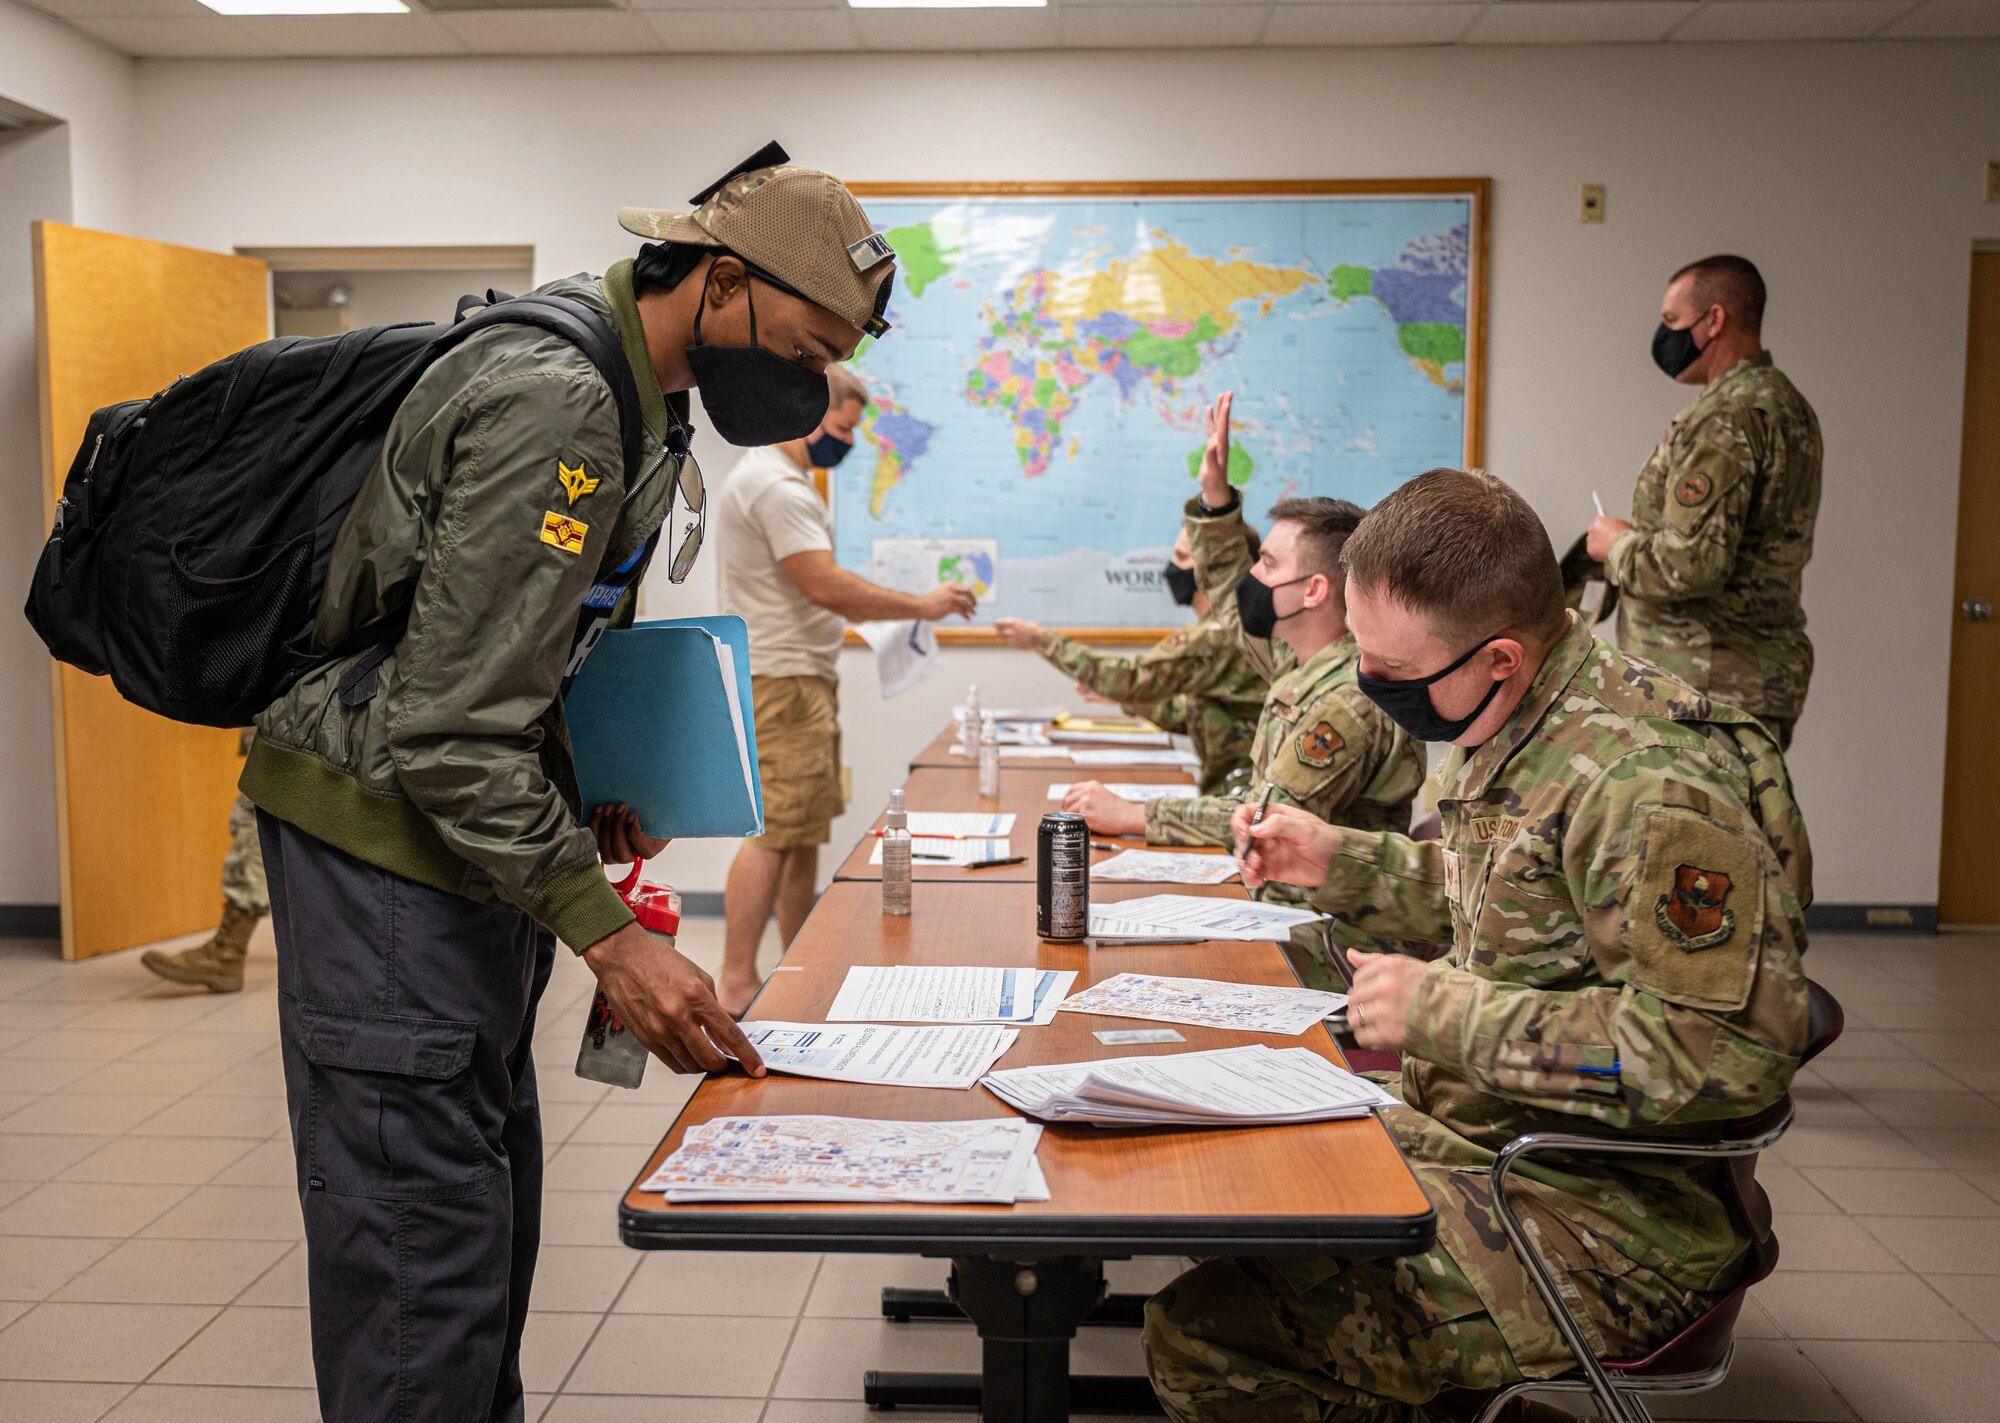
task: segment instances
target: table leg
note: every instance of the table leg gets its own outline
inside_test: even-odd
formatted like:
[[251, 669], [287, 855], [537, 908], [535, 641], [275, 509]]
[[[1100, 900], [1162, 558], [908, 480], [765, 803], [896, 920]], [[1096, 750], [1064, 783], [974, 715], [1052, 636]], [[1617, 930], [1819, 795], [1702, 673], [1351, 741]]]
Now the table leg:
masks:
[[[943, 1290], [889, 1286], [882, 1288], [880, 1306], [883, 1318], [899, 1323], [907, 1323], [918, 1319], [965, 1320], [964, 1313]], [[1093, 1326], [1138, 1327], [1143, 1323], [1143, 1309], [1148, 1296], [1141, 1294], [1112, 1293], [1105, 1296], [1083, 1323]]]

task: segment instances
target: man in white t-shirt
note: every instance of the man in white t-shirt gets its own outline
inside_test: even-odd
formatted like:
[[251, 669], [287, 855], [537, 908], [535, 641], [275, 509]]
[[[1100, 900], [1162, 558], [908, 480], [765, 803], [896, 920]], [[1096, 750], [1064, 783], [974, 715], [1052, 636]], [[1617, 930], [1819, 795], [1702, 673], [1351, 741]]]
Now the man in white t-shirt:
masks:
[[740, 1017], [760, 987], [755, 958], [763, 930], [775, 907], [782, 941], [787, 947], [812, 906], [819, 849], [830, 837], [830, 821], [842, 810], [837, 689], [839, 651], [847, 623], [884, 619], [937, 619], [974, 612], [975, 596], [961, 584], [945, 584], [920, 597], [881, 587], [835, 564], [829, 510], [811, 481], [811, 469], [832, 467], [849, 452], [869, 398], [859, 380], [841, 366], [827, 368], [831, 404], [822, 423], [809, 438], [747, 452], [725, 482], [714, 512], [721, 610], [743, 617], [748, 627], [758, 758], [765, 807], [765, 834], [742, 843], [726, 883], [726, 949], [718, 996], [723, 1006]]

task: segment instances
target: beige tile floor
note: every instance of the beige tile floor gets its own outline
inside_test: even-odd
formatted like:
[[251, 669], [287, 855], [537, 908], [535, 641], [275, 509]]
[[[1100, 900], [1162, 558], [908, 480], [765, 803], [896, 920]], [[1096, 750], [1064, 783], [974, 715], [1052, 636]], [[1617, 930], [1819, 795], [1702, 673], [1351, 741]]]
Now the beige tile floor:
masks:
[[[315, 1418], [305, 1317], [304, 1265], [275, 1038], [274, 966], [267, 932], [253, 950], [249, 990], [237, 997], [193, 995], [155, 983], [130, 953], [64, 966], [47, 944], [0, 940], [0, 1420], [275, 1423]], [[1847, 1036], [1799, 1079], [1799, 1124], [1759, 1168], [1777, 1204], [1784, 1264], [1751, 1298], [1732, 1379], [1718, 1392], [1655, 1407], [1661, 1417], [1921, 1423], [1994, 1417], [2000, 1359], [2000, 934], [1915, 939], [1821, 936], [1808, 965], [1847, 1007]], [[975, 1369], [978, 1346], [966, 1326], [884, 1324], [875, 1303], [882, 1284], [936, 1285], [939, 1263], [864, 1256], [634, 1254], [616, 1243], [614, 1201], [691, 1087], [655, 1066], [642, 1090], [627, 1094], [580, 1081], [571, 1071], [589, 975], [565, 956], [547, 997], [537, 1042], [549, 1151], [544, 1248], [523, 1358], [533, 1417], [554, 1423], [623, 1416], [665, 1423], [844, 1423], [870, 1416], [858, 1401], [862, 1368]], [[1139, 1362], [1131, 1331], [1091, 1329], [1075, 1349], [1079, 1372], [1134, 1372]], [[1114, 1287], [1146, 1289], [1172, 1273], [1172, 1261], [1117, 1265]], [[720, 925], [691, 920], [682, 943], [713, 967]]]

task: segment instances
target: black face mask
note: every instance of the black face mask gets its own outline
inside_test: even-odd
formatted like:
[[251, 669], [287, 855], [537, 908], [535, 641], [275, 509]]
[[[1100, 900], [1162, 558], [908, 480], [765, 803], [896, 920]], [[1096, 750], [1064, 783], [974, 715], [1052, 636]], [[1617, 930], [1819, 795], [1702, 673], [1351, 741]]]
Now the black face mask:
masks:
[[832, 470], [852, 451], [853, 443], [829, 433], [824, 433], [806, 443], [807, 456], [813, 467]]
[[829, 390], [826, 378], [788, 362], [758, 343], [751, 279], [746, 277], [745, 296], [750, 305], [750, 344], [743, 346], [715, 346], [701, 343], [702, 308], [706, 307], [706, 278], [694, 329], [695, 343], [684, 351], [701, 394], [702, 403], [717, 433], [728, 443], [746, 448], [785, 443], [803, 438], [819, 425], [828, 410]]
[[1702, 348], [1696, 344], [1693, 334], [1694, 325], [1699, 324], [1699, 319], [1686, 328], [1672, 329], [1663, 321], [1657, 329], [1652, 340], [1652, 356], [1657, 366], [1670, 377], [1677, 378], [1700, 356]]
[[1184, 568], [1170, 563], [1163, 571], [1163, 579], [1175, 603], [1180, 606], [1191, 606], [1197, 590], [1195, 571], [1191, 568]]
[[1252, 573], [1246, 573], [1236, 587], [1236, 597], [1240, 623], [1245, 633], [1254, 638], [1270, 638], [1279, 622], [1298, 614], [1302, 608], [1280, 618], [1275, 609], [1275, 589], [1307, 581], [1314, 575], [1297, 578], [1275, 585], [1265, 584]]
[[1421, 741], [1453, 741], [1464, 732], [1484, 713], [1504, 683], [1496, 679], [1471, 713], [1455, 721], [1446, 721], [1438, 715], [1431, 701], [1428, 688], [1464, 665], [1481, 649], [1497, 639], [1497, 634], [1482, 641], [1439, 672], [1425, 677], [1410, 679], [1388, 679], [1357, 672], [1357, 684], [1362, 692], [1410, 735]]

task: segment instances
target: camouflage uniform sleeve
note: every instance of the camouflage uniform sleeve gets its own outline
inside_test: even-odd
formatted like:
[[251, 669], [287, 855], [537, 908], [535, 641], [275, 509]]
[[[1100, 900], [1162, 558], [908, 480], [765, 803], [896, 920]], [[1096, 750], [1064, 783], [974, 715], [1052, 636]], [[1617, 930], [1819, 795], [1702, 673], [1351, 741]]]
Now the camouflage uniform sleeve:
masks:
[[1499, 1098], [1588, 1118], [1618, 1130], [1750, 1116], [1778, 1099], [1792, 1080], [1806, 1037], [1806, 985], [1800, 961], [1805, 931], [1779, 857], [1719, 777], [1683, 779], [1688, 752], [1639, 748], [1607, 768], [1583, 794], [1562, 840], [1562, 889], [1543, 900], [1513, 884], [1487, 886], [1516, 902], [1497, 906], [1529, 936], [1541, 921], [1571, 943], [1578, 928], [1601, 983], [1562, 992], [1484, 978], [1444, 961], [1433, 964], [1412, 1001], [1405, 1052], [1444, 1066]]
[[1273, 754], [1265, 774], [1273, 786], [1273, 802], [1294, 804], [1329, 822], [1340, 824], [1344, 810], [1367, 788], [1378, 769], [1379, 753], [1370, 723], [1382, 720], [1355, 703], [1365, 700], [1353, 682], [1339, 683], [1303, 709], [1293, 729]]
[[1206, 619], [1176, 630], [1137, 657], [1099, 653], [1060, 633], [1045, 630], [1037, 649], [1046, 660], [1089, 689], [1134, 711], [1186, 694], [1201, 694], [1226, 681], [1231, 671], [1228, 642], [1234, 633]]
[[1342, 827], [1340, 848], [1320, 885], [1308, 896], [1315, 908], [1339, 917], [1372, 937], [1392, 941], [1432, 944], [1451, 941], [1453, 928], [1445, 891], [1444, 854], [1441, 843], [1385, 831], [1359, 831]]
[[1149, 705], [1141, 704], [1133, 713], [1143, 715], [1155, 725], [1168, 732], [1185, 734], [1189, 728], [1191, 709], [1190, 699], [1182, 694]]
[[1605, 563], [1607, 580], [1620, 590], [1649, 601], [1668, 602], [1712, 596], [1723, 587], [1734, 564], [1754, 493], [1758, 457], [1755, 441], [1746, 425], [1728, 412], [1718, 412], [1694, 431], [1688, 451], [1665, 470], [1663, 524], [1656, 530], [1628, 529], [1613, 542]]
[[1190, 846], [1230, 846], [1233, 842], [1231, 820], [1238, 807], [1251, 797], [1246, 793], [1186, 798], [1156, 798], [1146, 802], [1146, 838], [1151, 843]]

